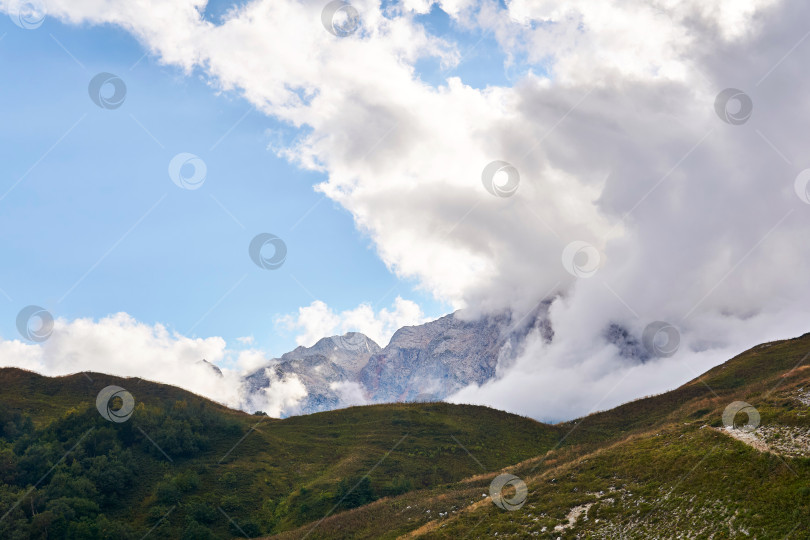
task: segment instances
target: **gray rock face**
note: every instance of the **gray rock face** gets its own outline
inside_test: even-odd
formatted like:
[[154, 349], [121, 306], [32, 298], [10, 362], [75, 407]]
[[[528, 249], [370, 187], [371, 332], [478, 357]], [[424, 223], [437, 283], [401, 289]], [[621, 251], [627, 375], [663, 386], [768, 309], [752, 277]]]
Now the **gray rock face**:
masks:
[[605, 339], [610, 343], [617, 347], [619, 356], [635, 363], [644, 363], [650, 359], [650, 355], [638, 338], [630, 333], [625, 327], [615, 323], [611, 323], [607, 328], [605, 332]]
[[[368, 393], [369, 399], [374, 402], [440, 400], [472, 383], [481, 384], [495, 377], [499, 362], [511, 360], [519, 350], [523, 339], [531, 326], [519, 324], [526, 321], [515, 321], [507, 314], [483, 317], [472, 321], [465, 320], [457, 312], [420, 326], [405, 327], [397, 331], [386, 348], [371, 357], [360, 373], [359, 380]], [[547, 340], [551, 338], [550, 327], [544, 326], [540, 328]], [[536, 313], [530, 318], [529, 322], [538, 322]]]
[[292, 351], [284, 354], [280, 359], [275, 359], [265, 368], [260, 369], [245, 378], [248, 393], [255, 393], [270, 386], [271, 381], [266, 370], [271, 370], [277, 381], [294, 374], [306, 387], [308, 395], [293, 412], [306, 414], [328, 410], [348, 405], [346, 397], [342, 392], [345, 388], [345, 383], [356, 380], [359, 372], [366, 364], [372, 355], [382, 350], [373, 340], [360, 333], [351, 332], [341, 336], [323, 338], [311, 347], [298, 347]]
[[359, 403], [441, 400], [471, 383], [481, 384], [495, 377], [498, 367], [508, 364], [521, 352], [524, 339], [530, 331], [535, 330], [549, 342], [553, 334], [547, 319], [548, 304], [543, 303], [530, 313], [520, 317], [505, 313], [468, 320], [463, 312], [456, 312], [422, 325], [405, 327], [398, 330], [384, 349], [362, 334], [354, 333], [322, 339], [311, 348], [299, 347], [247, 377], [245, 382], [248, 392], [258, 392], [272, 384], [267, 371], [278, 380], [294, 375], [305, 385], [308, 395], [291, 414], [305, 414], [337, 408]]

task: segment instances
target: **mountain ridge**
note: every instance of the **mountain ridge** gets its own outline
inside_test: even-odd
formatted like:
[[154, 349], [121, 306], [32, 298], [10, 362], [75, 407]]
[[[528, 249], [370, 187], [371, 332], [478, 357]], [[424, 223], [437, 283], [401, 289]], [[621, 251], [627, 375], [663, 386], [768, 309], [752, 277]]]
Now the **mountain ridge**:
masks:
[[[322, 338], [311, 347], [300, 346], [246, 376], [244, 382], [247, 395], [270, 391], [275, 382], [297, 379], [306, 388], [307, 394], [289, 414], [307, 414], [349, 405], [406, 401], [432, 401], [441, 400], [471, 384], [480, 385], [494, 378], [500, 363], [511, 361], [521, 350], [522, 344], [528, 332], [537, 331], [548, 342], [554, 335], [547, 316], [549, 302], [542, 302], [533, 310], [519, 318], [509, 311], [467, 319], [465, 311], [457, 311], [420, 325], [404, 326], [395, 332], [387, 345], [381, 348], [369, 338], [358, 332]], [[348, 361], [353, 369], [343, 368]]]

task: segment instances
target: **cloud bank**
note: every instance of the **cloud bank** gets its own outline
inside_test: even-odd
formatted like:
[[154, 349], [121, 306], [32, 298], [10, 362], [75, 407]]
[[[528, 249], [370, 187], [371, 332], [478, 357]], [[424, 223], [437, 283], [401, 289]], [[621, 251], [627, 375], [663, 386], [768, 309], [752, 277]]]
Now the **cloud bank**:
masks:
[[[140, 377], [172, 384], [209, 397], [233, 407], [239, 407], [244, 397], [240, 394], [240, 370], [256, 365], [256, 356], [263, 358], [262, 353], [254, 350], [232, 351], [227, 349], [225, 340], [219, 337], [202, 338], [190, 338], [171, 332], [160, 324], [148, 325], [137, 321], [126, 313], [119, 313], [95, 321], [91, 319], [55, 320], [52, 335], [42, 343], [30, 344], [17, 340], [0, 340], [0, 354], [4, 366], [18, 367], [49, 375], [64, 375], [84, 371], [102, 372], [122, 376]], [[223, 368], [220, 375], [210, 364], [221, 364], [227, 359], [233, 361], [236, 367], [232, 369]]]
[[[79, 372], [98, 372], [127, 377], [138, 377], [174, 385], [208, 397], [231, 407], [253, 412], [259, 410], [275, 417], [295, 413], [298, 404], [308, 395], [304, 385], [294, 374], [278, 379], [273, 369], [265, 369], [271, 384], [258, 392], [251, 392], [244, 383], [243, 377], [271, 364], [273, 360], [266, 352], [254, 347], [252, 336], [237, 338], [238, 346], [229, 346], [222, 337], [190, 338], [168, 329], [160, 324], [148, 325], [125, 313], [118, 313], [99, 319], [54, 320], [52, 329], [39, 344], [16, 339], [0, 339], [0, 358], [4, 367], [17, 367], [52, 376], [68, 375]], [[359, 331], [385, 342], [395, 330], [406, 324], [418, 324], [424, 321], [424, 316], [416, 304], [398, 297], [390, 309], [384, 308], [375, 313], [371, 306], [365, 305], [337, 314], [320, 301], [301, 309], [297, 317], [289, 316], [280, 320], [278, 324], [304, 330], [299, 342], [311, 335], [319, 338], [339, 332]], [[340, 383], [335, 388], [346, 406], [366, 402], [357, 383]]]
[[[255, 0], [229, 12], [218, 25], [202, 18], [205, 0], [150, 1], [50, 0], [44, 3], [50, 15], [72, 23], [115, 24], [134, 34], [162, 62], [205, 73], [216, 88], [237, 91], [260, 110], [303, 129], [295, 143], [278, 151], [302, 167], [323, 172], [328, 179], [316, 188], [351, 212], [359, 229], [372, 239], [380, 257], [397, 276], [415, 280], [438, 298], [476, 313], [508, 309], [524, 314], [545, 297], [557, 297], [550, 313], [555, 336], [551, 344], [527, 342], [526, 352], [498, 382], [462, 391], [455, 399], [487, 403], [539, 417], [566, 417], [586, 411], [607, 392], [621, 400], [675, 386], [754, 342], [804, 333], [809, 296], [810, 244], [804, 241], [810, 210], [794, 189], [794, 178], [808, 166], [804, 120], [810, 108], [804, 73], [810, 54], [805, 25], [810, 7], [800, 1], [756, 0], [674, 1], [516, 0], [507, 3], [467, 0], [411, 0], [392, 6], [369, 0], [353, 2], [363, 22], [357, 32], [342, 38], [325, 31], [321, 23], [322, 1]], [[454, 72], [468, 56], [449, 36], [431, 36], [416, 16], [433, 8], [445, 10], [460, 28], [493, 35], [509, 64], [523, 74], [510, 86], [472, 87]], [[655, 319], [677, 325], [683, 338], [677, 356], [640, 365], [627, 365], [603, 335], [610, 324], [619, 324], [636, 334]], [[482, 170], [495, 159], [510, 163], [519, 174], [518, 190], [510, 197], [493, 196], [482, 184]], [[335, 315], [316, 302], [298, 314], [303, 343], [311, 341], [317, 328], [340, 326]], [[444, 81], [436, 87], [421, 80], [414, 66], [429, 57], [446, 69]], [[754, 105], [749, 116], [743, 99], [715, 102], [725, 88], [738, 88]]]

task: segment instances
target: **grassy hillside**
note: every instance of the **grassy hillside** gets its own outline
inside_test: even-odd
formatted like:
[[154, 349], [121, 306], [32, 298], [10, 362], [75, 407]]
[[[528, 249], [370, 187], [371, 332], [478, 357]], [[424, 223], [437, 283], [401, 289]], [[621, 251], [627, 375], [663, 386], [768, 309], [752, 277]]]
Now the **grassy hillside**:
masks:
[[[280, 420], [234, 411], [179, 389], [138, 379], [123, 379], [95, 373], [49, 378], [16, 369], [0, 369], [0, 516], [0, 538], [140, 538], [151, 530], [150, 538], [223, 538], [276, 533], [383, 498], [455, 482], [479, 471], [497, 469], [551, 448], [559, 437], [558, 428], [488, 408], [442, 404], [400, 404], [354, 408]], [[137, 406], [130, 420], [117, 425], [101, 417], [94, 404], [99, 390], [113, 383], [132, 392]]]
[[[0, 508], [1, 538], [143, 538], [224, 538], [270, 536], [280, 538], [474, 538], [478, 537], [599, 538], [804, 538], [810, 522], [810, 334], [791, 340], [761, 345], [734, 358], [676, 390], [554, 426], [487, 408], [436, 403], [402, 404], [360, 407], [280, 420], [233, 411], [183, 390], [138, 379], [122, 379], [93, 373], [51, 379], [15, 369], [0, 369]], [[114, 383], [134, 394], [136, 410], [128, 422], [116, 424], [103, 419], [94, 406], [98, 390]], [[516, 474], [529, 486], [526, 504], [517, 511], [502, 511], [489, 500], [489, 482], [502, 471]], [[746, 401], [758, 409], [762, 423], [754, 433], [720, 429], [723, 410], [734, 401]]]
[[[474, 476], [453, 484], [377, 502], [324, 520], [315, 529], [312, 524], [281, 534], [277, 538], [374, 538], [378, 537], [469, 538], [487, 537], [508, 538], [807, 538], [810, 523], [810, 336], [757, 346], [675, 390], [555, 426], [562, 431], [554, 449], [507, 468]], [[721, 430], [723, 409], [736, 400], [752, 404], [761, 415], [761, 426], [750, 435], [760, 450], [731, 436], [741, 432]], [[501, 472], [514, 473], [528, 485], [526, 504], [517, 511], [505, 511], [493, 505], [488, 497], [490, 481]]]

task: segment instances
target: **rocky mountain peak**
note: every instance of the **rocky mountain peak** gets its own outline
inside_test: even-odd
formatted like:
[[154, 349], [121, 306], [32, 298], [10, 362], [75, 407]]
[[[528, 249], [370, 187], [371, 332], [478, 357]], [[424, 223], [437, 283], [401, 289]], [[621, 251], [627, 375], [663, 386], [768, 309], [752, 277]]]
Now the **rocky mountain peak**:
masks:
[[[471, 384], [481, 384], [497, 376], [498, 368], [509, 364], [522, 350], [524, 338], [529, 332], [536, 331], [549, 342], [553, 335], [547, 317], [548, 303], [541, 303], [532, 312], [518, 315], [508, 312], [471, 318], [466, 312], [456, 312], [421, 325], [403, 327], [396, 331], [385, 349], [361, 333], [353, 332], [321, 339], [310, 347], [300, 347], [271, 362], [269, 366], [254, 373], [246, 379], [249, 391], [265, 390], [277, 381], [294, 376], [305, 385], [308, 394], [294, 412], [309, 413], [343, 407], [360, 402], [378, 403], [382, 402], [440, 400]], [[347, 401], [350, 394], [352, 402]]]

